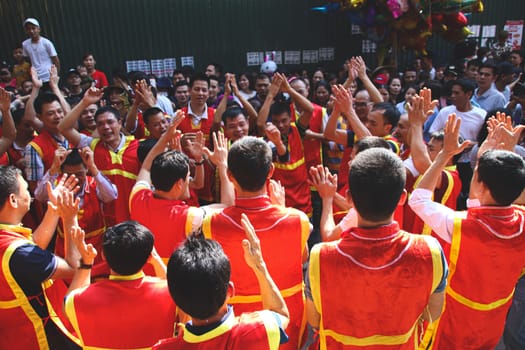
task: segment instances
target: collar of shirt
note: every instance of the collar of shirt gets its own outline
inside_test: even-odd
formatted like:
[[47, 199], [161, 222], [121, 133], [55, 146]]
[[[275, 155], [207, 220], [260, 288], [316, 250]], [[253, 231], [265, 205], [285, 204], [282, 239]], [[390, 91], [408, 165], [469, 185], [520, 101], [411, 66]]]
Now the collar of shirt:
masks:
[[108, 144], [104, 142], [104, 144], [106, 147], [108, 149], [116, 153], [118, 153], [120, 150], [124, 145], [126, 141], [126, 135], [125, 135], [122, 133], [120, 133], [121, 139], [119, 144], [116, 149], [111, 149], [111, 148]]
[[491, 84], [490, 88], [481, 95], [478, 95], [479, 88], [476, 89], [475, 92], [474, 96], [479, 100], [486, 99], [494, 94], [495, 87], [494, 84]]
[[206, 103], [205, 103], [204, 107], [204, 111], [203, 113], [199, 115], [194, 112], [193, 111], [191, 108], [191, 100], [188, 104], [188, 112], [187, 112], [192, 118], [192, 122], [193, 120], [194, 124], [198, 123], [203, 119], [207, 120], [208, 118], [208, 107]]

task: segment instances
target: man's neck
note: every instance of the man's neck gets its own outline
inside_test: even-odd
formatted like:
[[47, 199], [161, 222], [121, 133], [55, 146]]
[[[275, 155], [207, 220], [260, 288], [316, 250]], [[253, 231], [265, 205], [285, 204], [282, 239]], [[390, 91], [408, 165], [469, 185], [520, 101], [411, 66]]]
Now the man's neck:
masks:
[[210, 318], [204, 320], [193, 318], [192, 319], [192, 324], [195, 326], [206, 326], [215, 323], [219, 322], [228, 312], [228, 308], [226, 304], [221, 307], [221, 308], [215, 315], [210, 317]]
[[472, 110], [472, 106], [470, 102], [470, 100], [468, 100], [465, 104], [460, 106], [456, 105], [455, 106], [457, 110], [457, 111], [462, 112], [467, 112], [471, 110]]
[[39, 36], [35, 38], [31, 38], [31, 42], [34, 43], [38, 43], [40, 39], [40, 36]]
[[199, 115], [203, 114], [205, 111], [206, 104], [200, 104], [198, 105], [190, 100], [189, 104], [190, 104], [192, 112]]
[[491, 85], [489, 85], [489, 86], [485, 88], [479, 87], [478, 88], [477, 92], [477, 96], [481, 96], [482, 95], [486, 92], [491, 88]]
[[112, 150], [116, 150], [119, 146], [122, 140], [122, 134], [119, 134], [119, 136], [118, 141], [115, 141], [110, 144], [111, 143], [106, 143], [107, 146]]
[[504, 81], [500, 80], [499, 80], [495, 82], [495, 85], [498, 91], [503, 92], [504, 92], [506, 86], [507, 86]]
[[258, 191], [253, 192], [251, 191], [246, 191], [239, 187], [240, 186], [235, 186], [236, 198], [250, 198], [265, 195], [267, 194], [266, 188], [264, 185], [263, 188]]

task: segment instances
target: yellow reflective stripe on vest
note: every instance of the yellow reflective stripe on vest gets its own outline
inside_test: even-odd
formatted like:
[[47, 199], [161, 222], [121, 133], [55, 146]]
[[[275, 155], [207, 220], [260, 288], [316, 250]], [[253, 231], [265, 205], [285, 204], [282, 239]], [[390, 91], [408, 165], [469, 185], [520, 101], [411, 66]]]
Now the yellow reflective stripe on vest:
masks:
[[136, 180], [138, 175], [124, 170], [118, 169], [110, 169], [108, 170], [101, 170], [100, 172], [104, 175], [120, 175], [126, 178], [133, 179], [131, 180]]
[[[47, 342], [47, 338], [42, 320], [31, 305], [25, 294], [12, 275], [9, 266], [9, 262], [11, 257], [17, 248], [25, 244], [35, 244], [29, 241], [17, 240], [10, 245], [6, 250], [2, 258], [2, 270], [10, 288], [15, 296], [17, 304], [24, 312], [32, 324], [35, 332], [35, 336], [39, 346], [39, 349], [44, 350], [50, 349]], [[13, 301], [9, 301], [10, 304]]]
[[197, 335], [190, 332], [185, 328], [183, 332], [183, 339], [188, 343], [201, 343], [213, 339], [226, 333], [232, 329], [235, 323], [235, 317], [232, 311], [224, 322], [214, 329], [209, 332], [205, 333], [201, 335]]
[[71, 293], [66, 297], [64, 307], [67, 317], [74, 329], [78, 338], [80, 339], [81, 345], [84, 345], [84, 343], [82, 335], [79, 328], [78, 321], [76, 313], [76, 310], [74, 306], [74, 298], [76, 294], [74, 290], [72, 293]]
[[[251, 303], [262, 302], [262, 295], [236, 295], [228, 301], [232, 304], [240, 304]], [[302, 292], [303, 288], [303, 284], [302, 282], [298, 284], [286, 289], [280, 290], [280, 292], [283, 298], [289, 297], [294, 295], [300, 292]]]
[[265, 327], [268, 342], [269, 350], [278, 350], [280, 343], [280, 330], [274, 315], [273, 316], [269, 310], [259, 311], [258, 313], [262, 320]]
[[305, 159], [303, 155], [303, 157], [293, 163], [283, 163], [275, 162], [273, 163], [275, 167], [275, 168], [283, 170], [294, 170], [305, 163]]
[[308, 270], [310, 281], [310, 287], [313, 300], [316, 310], [321, 316], [321, 322], [322, 320], [322, 305], [321, 301], [320, 280], [320, 262], [319, 260], [321, 247], [324, 243], [313, 246], [310, 253], [309, 266], [309, 270]]
[[387, 345], [399, 345], [407, 343], [410, 337], [414, 335], [418, 321], [404, 334], [390, 336], [384, 335], [374, 335], [362, 338], [359, 338], [351, 336], [340, 334], [334, 331], [328, 329], [322, 330], [321, 328], [320, 333], [324, 333], [324, 336], [328, 336], [334, 339], [340, 343], [345, 345], [362, 346]]
[[513, 298], [514, 292], [514, 288], [510, 295], [506, 297], [490, 303], [479, 303], [469, 299], [463, 296], [455, 291], [449, 286], [447, 289], [447, 294], [455, 300], [460, 303], [472, 309], [480, 311], [489, 311], [497, 308], [505, 304]]
[[33, 147], [40, 157], [41, 158], [43, 159], [43, 152], [40, 146], [36, 143], [32, 141], [28, 144], [32, 147]]
[[434, 292], [440, 283], [442, 279], [443, 275], [443, 271], [442, 256], [440, 247], [438, 242], [434, 239], [428, 236], [424, 236], [424, 238], [427, 243], [431, 253], [433, 268], [433, 275], [432, 288], [431, 293], [435, 293]]

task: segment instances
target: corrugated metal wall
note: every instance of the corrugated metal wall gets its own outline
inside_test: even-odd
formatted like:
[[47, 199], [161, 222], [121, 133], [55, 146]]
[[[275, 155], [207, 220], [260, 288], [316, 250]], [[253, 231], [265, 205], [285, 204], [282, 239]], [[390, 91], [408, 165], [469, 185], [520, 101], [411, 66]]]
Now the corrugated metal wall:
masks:
[[[201, 70], [210, 61], [222, 62], [227, 70], [238, 71], [246, 69], [246, 52], [253, 51], [317, 49], [321, 47], [335, 47], [335, 61], [324, 65], [333, 67], [342, 63], [345, 57], [361, 53], [361, 36], [351, 36], [346, 15], [332, 16], [312, 12], [310, 8], [326, 2], [318, 0], [225, 0], [221, 1], [205, 0], [95, 0], [88, 1], [71, 0], [0, 0], [0, 17], [2, 21], [0, 36], [0, 59], [11, 61], [11, 50], [27, 37], [21, 25], [25, 17], [35, 17], [41, 22], [42, 34], [54, 42], [62, 62], [62, 74], [67, 68], [79, 64], [82, 55], [89, 50], [95, 54], [98, 68], [110, 73], [114, 67], [125, 68], [125, 60], [151, 59], [177, 57], [180, 66], [180, 56], [194, 56], [196, 68]], [[506, 19], [523, 19], [525, 0], [485, 0], [485, 13], [472, 15], [471, 24], [496, 24], [500, 28]], [[445, 57], [451, 52], [451, 46], [439, 40], [432, 39], [430, 47]], [[375, 55], [366, 55], [371, 61]]]

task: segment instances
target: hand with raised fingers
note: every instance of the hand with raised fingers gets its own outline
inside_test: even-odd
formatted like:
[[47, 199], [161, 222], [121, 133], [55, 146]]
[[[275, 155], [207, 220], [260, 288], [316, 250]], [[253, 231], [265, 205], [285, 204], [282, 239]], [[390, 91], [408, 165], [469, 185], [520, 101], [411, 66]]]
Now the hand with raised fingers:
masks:
[[459, 142], [461, 119], [457, 118], [455, 113], [449, 114], [449, 116], [447, 121], [445, 125], [444, 134], [444, 138], [442, 151], [449, 155], [454, 155], [458, 154], [462, 152], [473, 145], [473, 141], [466, 140], [461, 143]]
[[272, 203], [277, 205], [284, 206], [285, 206], [285, 189], [282, 185], [280, 181], [277, 181], [273, 179], [270, 179], [269, 186], [269, 196]]
[[104, 94], [104, 93], [103, 89], [99, 89], [95, 87], [92, 87], [87, 90], [86, 91], [84, 95], [83, 100], [87, 105], [96, 104], [101, 100]]
[[309, 171], [310, 176], [309, 183], [316, 188], [321, 198], [331, 198], [335, 197], [337, 190], [337, 175], [331, 174], [328, 168], [319, 165], [316, 167], [312, 166]]
[[192, 158], [198, 161], [202, 159], [204, 152], [205, 143], [204, 140], [204, 136], [202, 132], [198, 131], [194, 140], [192, 141], [190, 140], [188, 144], [186, 149], [189, 151]]
[[361, 56], [357, 56], [352, 58], [351, 63], [351, 67], [357, 71], [358, 75], [358, 77], [362, 80], [366, 75], [366, 64], [362, 57]]
[[54, 88], [58, 88], [60, 77], [59, 77], [57, 68], [55, 65], [51, 65], [50, 70], [49, 68], [50, 78], [49, 83], [50, 87]]
[[33, 88], [39, 89], [43, 86], [43, 82], [42, 81], [39, 77], [36, 69], [33, 65], [30, 69], [31, 78], [33, 86]]
[[434, 113], [434, 108], [438, 105], [438, 101], [436, 100], [432, 100], [432, 92], [429, 88], [424, 88], [420, 91], [419, 96], [423, 97], [422, 105], [422, 109], [424, 113], [426, 118], [427, 118]]
[[76, 197], [73, 191], [70, 191], [64, 188], [61, 188], [57, 197], [57, 201], [56, 205], [59, 214], [65, 222], [70, 221], [75, 218], [78, 213], [79, 209], [80, 198]]
[[276, 145], [282, 143], [281, 136], [281, 134], [279, 130], [273, 123], [269, 122], [266, 125], [265, 132], [266, 136], [270, 141]]
[[4, 113], [9, 111], [11, 103], [11, 94], [3, 88], [0, 87], [0, 111], [2, 111]]
[[85, 232], [78, 226], [73, 226], [71, 229], [71, 238], [80, 254], [83, 263], [88, 265], [92, 265], [98, 253], [94, 246], [90, 243], [86, 245], [85, 238]]
[[283, 81], [282, 76], [277, 73], [273, 76], [271, 84], [268, 91], [268, 95], [273, 98], [274, 97], [278, 94], [281, 88]]
[[243, 213], [241, 216], [241, 223], [244, 229], [246, 236], [246, 238], [242, 240], [242, 245], [244, 253], [244, 257], [246, 262], [249, 267], [255, 270], [259, 270], [266, 265], [265, 264], [262, 254], [260, 245], [260, 241], [256, 234], [255, 230], [247, 216]]
[[338, 110], [343, 113], [350, 113], [353, 109], [353, 98], [349, 91], [344, 86], [340, 85], [334, 85], [332, 88], [333, 95], [335, 96], [335, 105]]
[[427, 118], [424, 108], [424, 97], [419, 95], [415, 95], [411, 102], [407, 103], [408, 115], [409, 122], [411, 126], [416, 126], [422, 128]]
[[71, 149], [67, 149], [61, 146], [59, 146], [55, 151], [53, 161], [49, 169], [49, 174], [52, 175], [58, 175], [60, 172], [61, 167], [67, 157], [72, 151]]
[[214, 147], [213, 148], [213, 152], [206, 147], [203, 148], [204, 153], [213, 164], [218, 167], [220, 166], [227, 167], [228, 149], [228, 143], [225, 137], [223, 132], [219, 131], [212, 134], [212, 139]]

